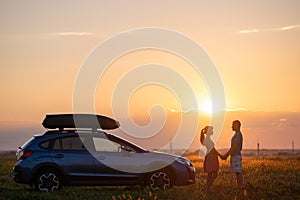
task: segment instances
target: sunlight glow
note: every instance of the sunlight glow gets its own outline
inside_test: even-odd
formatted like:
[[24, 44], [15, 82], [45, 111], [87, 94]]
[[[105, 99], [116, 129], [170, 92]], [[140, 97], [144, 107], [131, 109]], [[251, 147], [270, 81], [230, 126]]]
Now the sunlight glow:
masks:
[[211, 99], [208, 97], [204, 99], [200, 102], [199, 106], [200, 104], [200, 111], [202, 111], [208, 114], [212, 114], [213, 112], [213, 108]]

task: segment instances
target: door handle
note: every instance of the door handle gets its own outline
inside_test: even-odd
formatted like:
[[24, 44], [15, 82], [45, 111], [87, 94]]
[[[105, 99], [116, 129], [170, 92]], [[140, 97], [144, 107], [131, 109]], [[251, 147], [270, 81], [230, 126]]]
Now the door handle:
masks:
[[56, 154], [56, 156], [54, 157], [59, 158], [63, 158], [65, 156], [62, 154]]
[[105, 158], [105, 156], [98, 156], [97, 159], [100, 160], [104, 160]]

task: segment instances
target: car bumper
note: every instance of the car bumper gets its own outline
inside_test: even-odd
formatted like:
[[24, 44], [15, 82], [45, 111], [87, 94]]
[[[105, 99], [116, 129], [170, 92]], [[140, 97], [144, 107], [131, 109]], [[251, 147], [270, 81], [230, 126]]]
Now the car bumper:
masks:
[[30, 169], [24, 168], [20, 167], [22, 166], [17, 165], [13, 167], [12, 176], [13, 176], [13, 180], [18, 183], [27, 184], [31, 184], [31, 178], [30, 178], [31, 176]]
[[22, 182], [21, 181], [21, 171], [19, 166], [15, 166], [13, 169], [13, 180], [18, 183]]
[[177, 174], [174, 184], [176, 186], [186, 185], [193, 184], [195, 183], [196, 171], [194, 167], [192, 166], [186, 166], [186, 168], [185, 169], [180, 172], [182, 173], [177, 173]]

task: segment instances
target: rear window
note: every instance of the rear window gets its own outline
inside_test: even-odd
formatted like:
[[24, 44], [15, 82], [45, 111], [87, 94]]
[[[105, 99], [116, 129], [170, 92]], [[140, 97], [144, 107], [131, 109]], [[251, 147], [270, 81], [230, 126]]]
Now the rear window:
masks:
[[31, 143], [31, 142], [36, 138], [32, 137], [24, 143], [21, 147], [21, 149], [23, 149]]

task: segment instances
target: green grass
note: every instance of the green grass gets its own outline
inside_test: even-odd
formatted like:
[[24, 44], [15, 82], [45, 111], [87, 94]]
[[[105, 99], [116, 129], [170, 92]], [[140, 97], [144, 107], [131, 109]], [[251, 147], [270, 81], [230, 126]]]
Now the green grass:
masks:
[[131, 187], [102, 187], [98, 186], [88, 187], [75, 186], [63, 187], [60, 191], [51, 193], [43, 193], [35, 191], [29, 186], [15, 183], [12, 179], [12, 168], [15, 163], [15, 157], [11, 155], [0, 155], [0, 199], [62, 199], [70, 200], [85, 199], [116, 200], [147, 199], [178, 199], [182, 200], [195, 199], [268, 199], [300, 199], [300, 157], [288, 158], [263, 158], [259, 159], [251, 158], [245, 158], [243, 161], [243, 171], [245, 182], [245, 190], [240, 191], [236, 188], [235, 175], [229, 173], [229, 161], [220, 161], [220, 170], [218, 178], [214, 182], [210, 193], [206, 194], [204, 189], [206, 182], [206, 174], [202, 173], [202, 168], [203, 160], [195, 156], [189, 156], [197, 171], [197, 180], [196, 184], [187, 186], [175, 187], [171, 190], [159, 192], [151, 192], [149, 188], [137, 186]]

